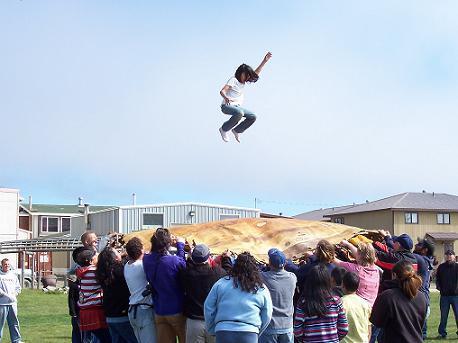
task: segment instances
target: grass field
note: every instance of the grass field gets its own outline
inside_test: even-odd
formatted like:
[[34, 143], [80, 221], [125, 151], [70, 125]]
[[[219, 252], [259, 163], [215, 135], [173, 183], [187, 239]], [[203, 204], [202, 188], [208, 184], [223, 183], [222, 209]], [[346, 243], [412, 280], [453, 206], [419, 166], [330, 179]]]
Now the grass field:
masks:
[[[58, 294], [46, 294], [40, 291], [24, 290], [19, 299], [19, 318], [21, 326], [21, 333], [24, 341], [28, 343], [43, 343], [71, 342], [71, 329], [70, 318], [68, 314], [67, 301], [66, 295]], [[438, 303], [439, 299], [438, 293], [432, 293], [431, 315], [428, 321], [428, 342], [445, 342], [443, 340], [438, 340], [434, 339], [437, 335], [437, 328], [440, 320]], [[449, 334], [446, 342], [458, 342], [458, 338], [456, 334], [455, 322], [453, 317], [452, 310], [450, 313], [447, 330]], [[5, 326], [2, 342], [10, 342], [8, 329]]]

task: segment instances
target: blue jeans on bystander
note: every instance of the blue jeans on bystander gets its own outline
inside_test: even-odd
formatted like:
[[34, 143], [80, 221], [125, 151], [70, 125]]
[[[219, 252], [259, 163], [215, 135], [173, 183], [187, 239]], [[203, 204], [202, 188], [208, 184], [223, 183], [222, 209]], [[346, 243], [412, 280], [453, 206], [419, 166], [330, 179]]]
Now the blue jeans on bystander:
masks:
[[17, 343], [21, 341], [21, 336], [19, 330], [19, 322], [17, 316], [17, 303], [9, 305], [0, 305], [0, 342], [2, 337], [4, 324], [7, 322], [9, 328], [11, 343]]

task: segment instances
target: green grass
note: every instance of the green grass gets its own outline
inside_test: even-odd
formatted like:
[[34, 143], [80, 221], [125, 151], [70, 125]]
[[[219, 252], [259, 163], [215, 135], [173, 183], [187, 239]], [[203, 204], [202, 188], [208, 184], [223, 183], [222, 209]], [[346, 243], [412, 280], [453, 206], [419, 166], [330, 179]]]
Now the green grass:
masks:
[[[71, 342], [71, 331], [70, 316], [68, 315], [67, 296], [60, 294], [46, 294], [40, 291], [32, 290], [24, 290], [19, 297], [19, 317], [21, 328], [21, 333], [24, 341], [28, 343], [44, 343]], [[440, 320], [439, 307], [439, 293], [432, 293], [431, 311], [431, 315], [428, 321], [428, 342], [443, 342], [445, 340], [436, 340], [437, 334], [437, 328]], [[451, 310], [450, 312], [447, 329], [448, 333], [448, 338], [445, 342], [454, 342], [458, 342], [458, 338], [456, 335], [455, 321]], [[3, 333], [3, 338], [2, 342], [10, 342], [8, 329], [5, 327]]]

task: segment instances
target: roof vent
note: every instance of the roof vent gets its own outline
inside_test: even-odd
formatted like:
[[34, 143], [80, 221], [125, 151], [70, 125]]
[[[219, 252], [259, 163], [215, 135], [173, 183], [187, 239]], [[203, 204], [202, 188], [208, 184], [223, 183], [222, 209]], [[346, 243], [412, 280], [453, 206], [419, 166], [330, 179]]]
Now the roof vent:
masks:
[[80, 197], [78, 199], [78, 207], [84, 207], [83, 203], [83, 199], [84, 198]]
[[367, 200], [364, 202], [369, 203], [369, 201]]
[[435, 197], [435, 192], [432, 192], [432, 196]]
[[422, 190], [423, 195], [425, 192], [426, 194], [426, 190]]

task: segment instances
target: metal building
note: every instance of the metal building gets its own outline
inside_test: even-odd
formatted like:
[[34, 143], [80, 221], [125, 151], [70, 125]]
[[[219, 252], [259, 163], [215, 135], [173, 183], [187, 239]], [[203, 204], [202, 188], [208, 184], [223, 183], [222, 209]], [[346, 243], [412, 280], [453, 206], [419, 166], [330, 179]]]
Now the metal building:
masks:
[[260, 210], [258, 209], [235, 207], [220, 205], [193, 203], [174, 203], [172, 204], [140, 205], [124, 206], [88, 213], [87, 218], [83, 215], [77, 216], [71, 218], [71, 237], [79, 237], [88, 228], [99, 235], [103, 235], [114, 232], [121, 233], [128, 233], [135, 231], [160, 227], [169, 227], [216, 221], [227, 219], [240, 218], [255, 218], [260, 217]]

